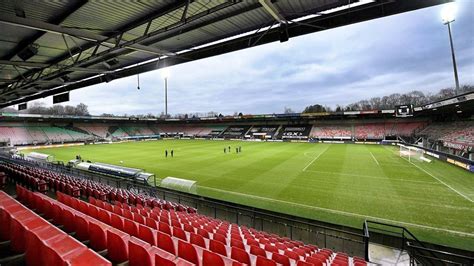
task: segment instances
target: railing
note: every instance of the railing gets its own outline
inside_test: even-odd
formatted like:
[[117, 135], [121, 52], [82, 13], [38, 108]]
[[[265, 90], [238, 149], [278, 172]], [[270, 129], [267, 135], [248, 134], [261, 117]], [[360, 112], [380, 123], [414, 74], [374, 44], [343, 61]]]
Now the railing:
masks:
[[[368, 241], [380, 243], [403, 250], [406, 250], [410, 256], [410, 265], [474, 265], [474, 258], [467, 256], [429, 247], [421, 241], [407, 229], [405, 227], [378, 222], [366, 220], [363, 225], [364, 236], [366, 237]], [[367, 245], [365, 259], [369, 261], [368, 251], [369, 249]], [[370, 230], [372, 233], [368, 234]]]
[[432, 265], [474, 265], [474, 258], [462, 255], [452, 253], [419, 246], [409, 241], [407, 241], [406, 245], [408, 253], [410, 254], [410, 265], [415, 265], [421, 261], [428, 261]]

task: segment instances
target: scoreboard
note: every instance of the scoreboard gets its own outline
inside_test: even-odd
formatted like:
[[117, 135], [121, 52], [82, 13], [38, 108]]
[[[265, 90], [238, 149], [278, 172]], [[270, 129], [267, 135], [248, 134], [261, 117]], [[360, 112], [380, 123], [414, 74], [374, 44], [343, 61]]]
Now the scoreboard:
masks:
[[413, 116], [414, 109], [413, 111], [413, 105], [409, 104], [411, 105], [400, 105], [396, 106], [396, 108], [395, 113], [396, 117], [409, 117]]

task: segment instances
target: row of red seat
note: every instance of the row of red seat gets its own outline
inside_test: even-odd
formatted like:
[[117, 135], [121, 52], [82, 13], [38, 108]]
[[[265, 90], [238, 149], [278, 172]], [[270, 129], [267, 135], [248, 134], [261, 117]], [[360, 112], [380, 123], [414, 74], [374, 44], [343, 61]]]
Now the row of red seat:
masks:
[[[346, 254], [333, 252], [327, 249], [318, 250], [316, 246], [305, 245], [301, 242], [292, 240], [263, 232], [210, 218], [194, 213], [188, 213], [169, 211], [156, 208], [152, 209], [140, 206], [129, 206], [125, 204], [118, 203], [114, 205], [92, 198], [88, 198], [91, 204], [127, 219], [133, 220], [141, 224], [157, 230], [170, 236], [159, 235], [166, 239], [173, 237], [190, 243], [196, 246], [248, 264], [255, 264], [259, 256], [261, 260], [272, 260], [284, 265], [294, 265], [302, 261], [309, 260], [315, 265], [329, 264], [329, 262], [338, 263], [342, 265], [349, 265], [351, 261], [358, 265], [366, 265], [365, 261], [360, 258], [350, 259]], [[163, 240], [164, 244], [159, 246], [173, 254], [176, 249], [170, 240]], [[150, 243], [154, 241], [150, 234], [141, 238]]]
[[[143, 240], [151, 247], [159, 248], [174, 256], [179, 256], [193, 263], [199, 264], [211, 257], [225, 265], [235, 264], [237, 261], [253, 265], [259, 265], [263, 263], [289, 265], [303, 264], [307, 262], [311, 265], [328, 265], [332, 263], [342, 265], [366, 265], [362, 258], [350, 258], [344, 253], [335, 253], [330, 250], [322, 249], [283, 237], [230, 223], [198, 214], [193, 211], [182, 211], [178, 208], [166, 208], [160, 204], [155, 204], [151, 197], [141, 197], [142, 201], [134, 201], [135, 206], [116, 200], [114, 205], [99, 199], [95, 199], [93, 193], [89, 199], [93, 205], [57, 192], [59, 200], [72, 208], [73, 210], [97, 219], [113, 229], [121, 231], [130, 237], [125, 244], [121, 243], [121, 254], [125, 254], [124, 250], [128, 248], [132, 237]], [[24, 170], [23, 166], [14, 165], [7, 169], [22, 174], [33, 172], [32, 178], [41, 178], [36, 171]], [[60, 190], [66, 189], [70, 182], [66, 183], [63, 178], [59, 183], [52, 182]], [[42, 170], [46, 172], [49, 182], [51, 179], [58, 181], [54, 172]], [[93, 240], [93, 243], [102, 243], [98, 245], [92, 244], [95, 248], [104, 247], [104, 239], [102, 242]], [[152, 253], [148, 252], [147, 261], [151, 263], [155, 260]], [[105, 232], [96, 234], [106, 240], [108, 230], [103, 231]], [[81, 180], [66, 176], [66, 180], [73, 182], [79, 182]], [[73, 217], [69, 213], [65, 212], [67, 217]], [[112, 262], [120, 262], [123, 258]]]
[[0, 164], [0, 170], [5, 172], [12, 178], [33, 189], [44, 192], [49, 188], [66, 193], [67, 194], [76, 197], [83, 195], [87, 197], [91, 196], [98, 199], [105, 200], [116, 201], [133, 204], [139, 204], [154, 207], [159, 207], [167, 209], [174, 209], [178, 211], [196, 212], [196, 209], [180, 204], [162, 200], [142, 194], [137, 194], [127, 190], [110, 186], [102, 183], [66, 175], [43, 169], [35, 168], [13, 164]]
[[[108, 232], [96, 232], [96, 234], [102, 236], [103, 242], [107, 242], [108, 238], [112, 237], [113, 241], [108, 242], [113, 246], [108, 246], [108, 250], [114, 250], [116, 254], [121, 254], [121, 256], [109, 256], [112, 261], [118, 263], [128, 260], [130, 265], [154, 265], [153, 263], [158, 257], [161, 262], [166, 261], [170, 266], [172, 262], [181, 265], [193, 264], [200, 265], [241, 265], [237, 262], [204, 249], [200, 249], [189, 243], [180, 239], [166, 234], [162, 232], [128, 218], [120, 216], [107, 210], [100, 208], [59, 192], [57, 194], [59, 201], [82, 213], [95, 218], [112, 227], [112, 229], [105, 229], [105, 231], [119, 231], [129, 236], [128, 242], [126, 237], [118, 237]], [[214, 262], [210, 264], [205, 264], [209, 260]], [[134, 239], [133, 243], [129, 240]]]
[[90, 265], [111, 265], [111, 263], [93, 251], [89, 249], [83, 244], [57, 228], [14, 199], [4, 192], [0, 190], [0, 239], [10, 241], [10, 250], [14, 253], [25, 253], [25, 261], [27, 265], [84, 265], [86, 261]]

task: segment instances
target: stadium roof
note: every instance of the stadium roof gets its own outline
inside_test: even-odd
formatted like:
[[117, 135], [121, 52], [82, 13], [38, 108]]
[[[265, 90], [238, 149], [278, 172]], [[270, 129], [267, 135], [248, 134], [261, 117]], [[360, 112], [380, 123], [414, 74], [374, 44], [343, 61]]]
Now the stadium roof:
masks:
[[0, 4], [0, 108], [72, 90], [177, 64], [183, 63], [275, 41], [282, 41], [297, 36], [449, 2], [452, 0], [308, 0], [200, 1], [185, 0], [181, 1], [88, 1], [84, 0], [64, 1], [21, 1], [7, 0]]

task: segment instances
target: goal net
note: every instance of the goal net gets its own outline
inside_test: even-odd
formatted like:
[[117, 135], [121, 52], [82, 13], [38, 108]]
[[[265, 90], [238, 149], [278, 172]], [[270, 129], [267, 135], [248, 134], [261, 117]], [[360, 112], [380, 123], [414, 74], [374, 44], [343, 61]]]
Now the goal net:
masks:
[[409, 161], [412, 162], [429, 162], [430, 160], [425, 158], [423, 155], [424, 155], [424, 151], [425, 150], [410, 146], [400, 145], [400, 157], [405, 158]]
[[196, 194], [196, 181], [172, 177], [165, 177], [161, 182], [160, 186], [166, 188], [170, 189], [189, 193]]

